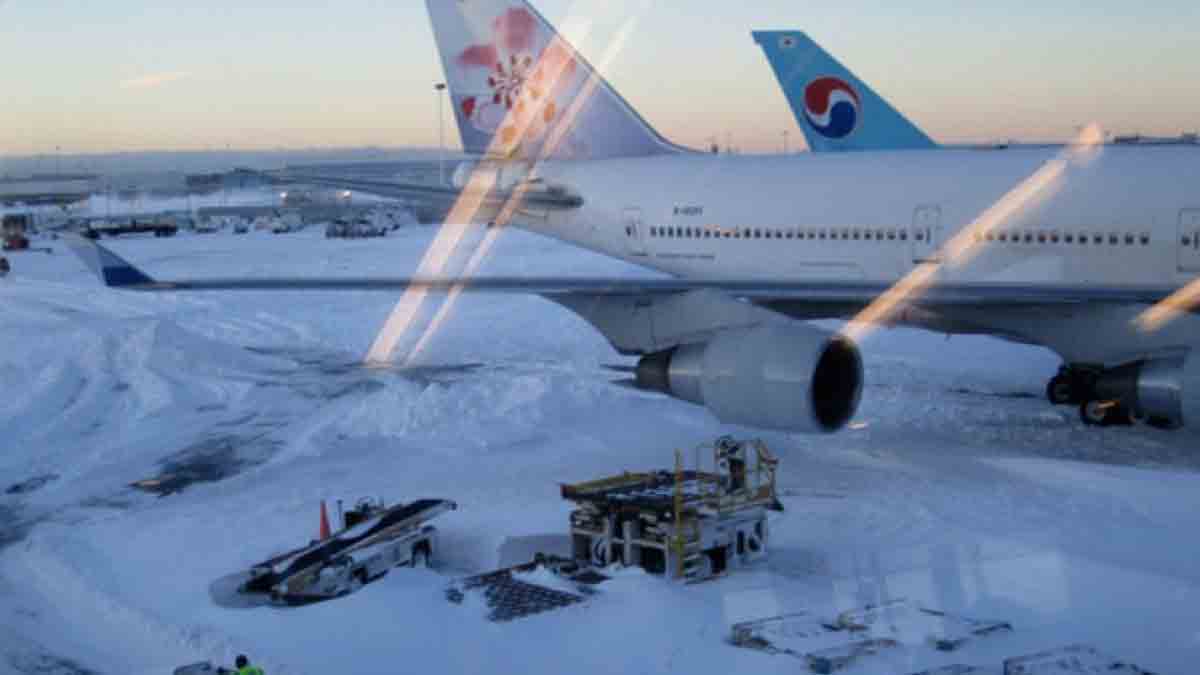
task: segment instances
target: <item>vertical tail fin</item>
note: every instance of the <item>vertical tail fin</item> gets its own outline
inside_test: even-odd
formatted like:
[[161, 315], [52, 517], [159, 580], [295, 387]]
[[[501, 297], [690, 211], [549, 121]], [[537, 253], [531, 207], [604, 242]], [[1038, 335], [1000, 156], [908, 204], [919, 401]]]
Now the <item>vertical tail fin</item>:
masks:
[[531, 159], [599, 158], [661, 154], [682, 151], [659, 136], [548, 23], [525, 0], [426, 0], [464, 147], [467, 152]]
[[938, 146], [934, 141], [805, 34], [799, 31], [756, 31], [751, 34], [763, 50], [774, 71], [811, 150], [815, 152], [865, 150], [931, 149]]

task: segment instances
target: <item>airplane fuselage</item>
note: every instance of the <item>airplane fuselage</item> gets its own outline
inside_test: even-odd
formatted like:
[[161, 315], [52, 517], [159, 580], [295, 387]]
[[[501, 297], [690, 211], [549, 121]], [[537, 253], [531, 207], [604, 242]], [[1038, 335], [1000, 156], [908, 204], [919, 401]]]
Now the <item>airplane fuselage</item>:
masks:
[[[938, 279], [958, 282], [1179, 287], [1200, 275], [1200, 148], [1192, 146], [1099, 146], [1080, 152], [1057, 147], [980, 150], [976, 149], [779, 156], [684, 155], [582, 162], [546, 162], [537, 173], [547, 181], [568, 186], [586, 197], [581, 209], [520, 220], [531, 229], [682, 278], [788, 281], [823, 280], [896, 282], [925, 262], [941, 262]], [[991, 332], [1052, 347], [1070, 361], [1109, 363], [1164, 349], [1200, 344], [1200, 327], [1188, 316], [1153, 336], [1137, 335], [1126, 324], [1145, 307], [1083, 308], [1060, 310], [1059, 316], [1031, 316], [1028, 310], [974, 312], [966, 307], [950, 316], [924, 318], [925, 325], [950, 332]], [[970, 255], [958, 260], [939, 260], [943, 245], [973, 223]], [[1107, 335], [1095, 336], [1095, 322], [1110, 326]]]

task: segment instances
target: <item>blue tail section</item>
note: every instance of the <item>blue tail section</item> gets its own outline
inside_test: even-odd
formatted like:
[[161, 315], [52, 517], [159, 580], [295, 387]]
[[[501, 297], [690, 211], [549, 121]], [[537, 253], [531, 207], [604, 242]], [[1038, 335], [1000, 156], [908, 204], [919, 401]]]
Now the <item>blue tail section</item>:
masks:
[[84, 263], [96, 275], [109, 287], [122, 288], [150, 288], [156, 285], [156, 281], [119, 256], [90, 240], [77, 235], [73, 235], [66, 238], [67, 245]]
[[811, 150], [815, 152], [881, 150], [930, 149], [938, 147], [934, 141], [804, 33], [800, 31], [756, 31], [751, 34], [763, 50], [780, 84]]

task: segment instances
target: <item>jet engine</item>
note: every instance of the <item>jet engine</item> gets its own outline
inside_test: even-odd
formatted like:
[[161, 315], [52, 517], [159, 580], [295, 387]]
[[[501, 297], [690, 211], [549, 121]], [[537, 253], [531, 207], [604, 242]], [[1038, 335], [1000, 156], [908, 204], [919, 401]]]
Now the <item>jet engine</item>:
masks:
[[1164, 426], [1177, 427], [1186, 423], [1200, 426], [1200, 357], [1193, 351], [1186, 356], [1142, 361], [1108, 370], [1098, 377], [1095, 386], [1096, 398], [1120, 400], [1137, 415]]
[[833, 432], [844, 426], [858, 409], [863, 379], [862, 359], [852, 340], [807, 326], [767, 325], [745, 330], [724, 331], [708, 342], [682, 345], [642, 357], [637, 366], [635, 382], [639, 388], [658, 391], [683, 400], [708, 407], [722, 422], [797, 432]]

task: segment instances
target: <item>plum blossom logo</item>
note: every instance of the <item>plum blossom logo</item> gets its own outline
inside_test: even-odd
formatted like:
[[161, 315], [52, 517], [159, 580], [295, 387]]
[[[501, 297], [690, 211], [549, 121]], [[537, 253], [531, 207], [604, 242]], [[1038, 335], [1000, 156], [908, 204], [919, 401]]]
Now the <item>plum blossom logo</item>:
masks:
[[465, 96], [458, 101], [462, 113], [476, 129], [496, 136], [505, 151], [515, 150], [520, 141], [522, 127], [526, 139], [542, 138], [561, 113], [553, 95], [562, 82], [576, 70], [573, 54], [557, 40], [547, 46], [547, 40], [541, 38], [537, 20], [526, 8], [516, 7], [507, 10], [492, 22], [493, 35], [491, 43], [470, 45], [457, 56], [456, 63], [474, 76], [481, 76], [486, 71], [486, 94]]

